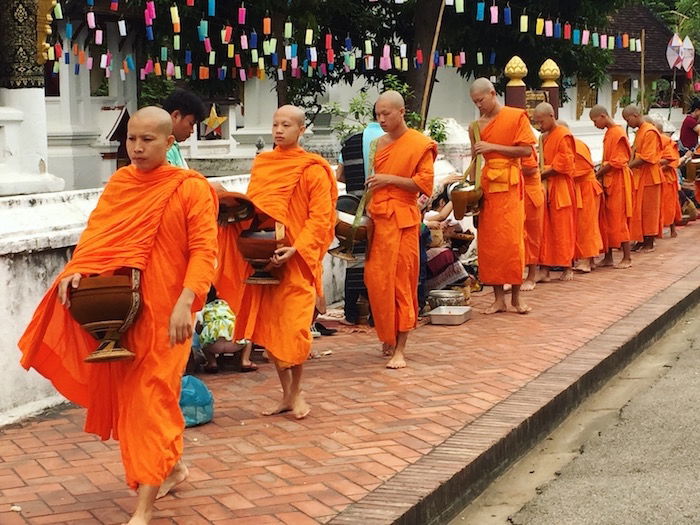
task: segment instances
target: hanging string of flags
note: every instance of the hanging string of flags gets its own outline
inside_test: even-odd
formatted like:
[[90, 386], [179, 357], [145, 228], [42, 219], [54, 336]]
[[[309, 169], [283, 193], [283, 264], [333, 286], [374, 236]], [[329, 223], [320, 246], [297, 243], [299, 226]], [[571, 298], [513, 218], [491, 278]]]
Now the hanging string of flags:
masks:
[[[467, 63], [467, 51], [437, 51], [429, 58], [420, 47], [410, 55], [406, 43], [396, 42], [379, 44], [369, 39], [355, 43], [350, 36], [338, 37], [329, 29], [320, 34], [310, 26], [300, 32], [304, 37], [297, 42], [294, 22], [288, 18], [280, 35], [273, 34], [271, 16], [266, 13], [259, 28], [248, 26], [248, 11], [243, 1], [234, 12], [235, 25], [217, 18], [216, 0], [197, 0], [202, 15], [196, 29], [205, 59], [194, 58], [191, 48], [183, 48], [180, 8], [195, 9], [195, 0], [174, 0], [170, 7], [158, 14], [154, 0], [146, 0], [144, 10], [145, 38], [155, 48], [163, 35], [156, 35], [153, 22], [160, 16], [169, 16], [172, 30], [167, 36], [167, 45], [161, 45], [141, 64], [137, 64], [133, 54], [127, 54], [119, 64], [114, 63], [114, 56], [107, 46], [95, 62], [86, 41], [91, 40], [97, 47], [105, 47], [105, 24], [96, 19], [95, 0], [86, 0], [85, 23], [91, 36], [80, 44], [74, 32], [73, 21], [66, 19], [63, 40], [59, 35], [48, 53], [48, 59], [53, 62], [53, 72], [58, 74], [61, 59], [66, 64], [74, 63], [74, 73], [78, 75], [82, 66], [92, 71], [96, 62], [109, 78], [116, 68], [122, 80], [135, 73], [143, 80], [150, 74], [178, 79], [186, 77], [203, 80], [234, 78], [245, 81], [252, 77], [264, 78], [267, 73], [278, 78], [324, 77], [336, 72], [408, 71], [410, 67], [421, 68], [426, 59], [432, 59], [436, 67], [459, 68]], [[518, 15], [510, 5], [500, 6], [493, 0], [488, 7], [485, 1], [477, 0], [468, 10], [464, 0], [445, 0], [446, 6], [454, 9], [456, 15], [473, 15], [478, 23], [511, 26], [518, 33], [568, 41], [574, 46], [589, 46], [606, 50], [623, 49], [633, 52], [642, 52], [641, 39], [633, 35], [593, 30], [555, 18], [529, 14], [524, 6]], [[477, 66], [495, 65], [496, 51], [478, 48], [473, 54]], [[123, 39], [129, 35], [129, 25], [123, 16], [117, 22], [118, 35]], [[63, 20], [62, 0], [57, 1], [53, 13], [54, 20]], [[110, 0], [110, 11], [119, 14], [120, 8], [119, 0]], [[392, 0], [396, 4], [403, 4], [407, 0]], [[381, 0], [368, 0], [375, 4]]]

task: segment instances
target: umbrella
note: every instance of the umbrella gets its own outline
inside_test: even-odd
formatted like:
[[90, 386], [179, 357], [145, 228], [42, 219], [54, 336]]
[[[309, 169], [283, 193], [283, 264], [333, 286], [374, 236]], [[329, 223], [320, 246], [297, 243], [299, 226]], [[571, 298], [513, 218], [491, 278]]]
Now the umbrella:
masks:
[[671, 69], [680, 68], [682, 65], [682, 56], [681, 56], [683, 44], [678, 34], [674, 33], [667, 46], [666, 54], [667, 60]]

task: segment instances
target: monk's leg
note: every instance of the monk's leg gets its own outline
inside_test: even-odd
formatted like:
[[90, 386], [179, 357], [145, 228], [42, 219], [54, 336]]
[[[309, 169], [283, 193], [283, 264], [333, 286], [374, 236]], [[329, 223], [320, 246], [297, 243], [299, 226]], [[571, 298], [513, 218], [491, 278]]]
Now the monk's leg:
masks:
[[536, 264], [527, 265], [527, 274], [526, 278], [520, 288], [521, 291], [530, 291], [534, 289], [538, 280], [538, 267]]
[[493, 285], [494, 290], [495, 300], [493, 304], [483, 313], [487, 314], [492, 314], [507, 311], [507, 306], [505, 300], [505, 294], [503, 285]]
[[382, 355], [388, 357], [393, 355], [394, 354], [395, 346], [389, 343], [382, 343]]
[[574, 278], [574, 272], [572, 267], [566, 267], [563, 272], [560, 278], [561, 281], [572, 281]]
[[289, 398], [293, 413], [296, 419], [302, 419], [308, 415], [311, 409], [304, 399], [301, 388], [301, 381], [303, 369], [303, 365], [295, 365], [289, 369], [291, 380], [289, 387]]
[[631, 267], [632, 263], [631, 258], [631, 244], [628, 240], [627, 242], [622, 242], [621, 245], [623, 253], [623, 257], [621, 261], [614, 267], [620, 269], [625, 269]]
[[[605, 254], [604, 258], [602, 260], [598, 265], [599, 267], [603, 267], [614, 266], [613, 255], [613, 250], [611, 247]], [[629, 250], [629, 243], [627, 243], [628, 248]]]
[[406, 367], [405, 354], [405, 350], [408, 334], [408, 332], [398, 332], [397, 337], [397, 343], [394, 349], [393, 355], [391, 359], [387, 362], [386, 367], [392, 369], [398, 369]]
[[574, 270], [583, 273], [589, 273], [592, 271], [591, 258], [583, 258], [577, 260], [574, 267]]
[[287, 367], [282, 367], [277, 359], [273, 357], [273, 358], [283, 392], [283, 396], [281, 401], [276, 408], [263, 411], [262, 415], [268, 416], [280, 414], [291, 411], [293, 408], [291, 402], [290, 392], [293, 378], [292, 377], [292, 371]]
[[675, 223], [671, 223], [670, 226], [670, 237], [672, 238], [676, 238], [678, 234], [677, 233], [676, 227]]
[[653, 252], [655, 249], [655, 236], [651, 235], [653, 236], [644, 236], [644, 241], [641, 247], [640, 246], [640, 251], [650, 253], [648, 252]]
[[547, 283], [551, 281], [550, 268], [548, 267], [544, 267], [544, 270], [543, 270], [541, 279], [538, 280], [538, 282], [542, 282]]
[[138, 490], [138, 494], [137, 507], [127, 525], [148, 525], [152, 518], [154, 504], [159, 487], [151, 485], [145, 485], [141, 484]]
[[531, 307], [530, 307], [521, 300], [520, 295], [520, 291], [522, 290], [522, 286], [518, 285], [512, 285], [512, 291], [511, 304], [515, 309], [517, 313], [522, 314], [526, 314], [531, 311]]
[[156, 499], [160, 499], [169, 493], [173, 488], [186, 480], [189, 474], [188, 469], [181, 457], [173, 468], [170, 474], [158, 489]]

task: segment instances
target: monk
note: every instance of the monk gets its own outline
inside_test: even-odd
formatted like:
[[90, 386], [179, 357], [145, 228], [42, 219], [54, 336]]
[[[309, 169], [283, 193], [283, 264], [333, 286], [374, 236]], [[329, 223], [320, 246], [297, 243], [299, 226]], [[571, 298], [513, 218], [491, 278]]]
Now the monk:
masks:
[[540, 175], [538, 155], [533, 147], [530, 157], [521, 159], [525, 193], [525, 262], [527, 269], [527, 275], [521, 287], [521, 291], [532, 291], [539, 280], [539, 263], [542, 239], [544, 230], [545, 194]]
[[221, 227], [220, 240], [222, 247], [216, 285], [222, 297], [237, 309], [235, 339], [248, 339], [264, 347], [274, 362], [283, 392], [282, 399], [276, 407], [262, 412], [268, 416], [291, 412], [297, 420], [309, 415], [310, 408], [303, 396], [301, 386], [303, 366], [310, 354], [312, 339], [310, 328], [317, 299], [323, 293], [322, 260], [334, 236], [337, 187], [330, 165], [320, 156], [305, 151], [298, 143], [305, 132], [305, 115], [302, 109], [287, 104], [274, 112], [272, 130], [275, 147], [273, 151], [258, 154], [253, 164], [247, 195], [260, 213], [269, 218], [260, 226], [276, 230], [282, 225], [289, 244], [276, 250], [270, 266], [281, 283], [274, 285], [244, 284], [244, 280], [254, 271], [241, 257], [234, 243], [242, 228], [227, 226]]
[[417, 294], [419, 273], [419, 237], [421, 218], [417, 203], [419, 192], [431, 196], [433, 188], [433, 164], [437, 154], [437, 144], [419, 132], [408, 128], [404, 119], [405, 109], [403, 97], [397, 91], [387, 91], [379, 96], [375, 105], [378, 121], [385, 133], [374, 144], [373, 170], [366, 183], [370, 193], [368, 210], [375, 226], [365, 266], [365, 282], [378, 339], [383, 343], [383, 353], [390, 357], [385, 367], [392, 369], [406, 368], [405, 353], [408, 334], [416, 325], [418, 306]]
[[573, 280], [572, 262], [575, 254], [576, 232], [576, 198], [573, 183], [575, 171], [575, 144], [573, 136], [567, 128], [557, 123], [553, 108], [549, 103], [544, 102], [535, 107], [534, 120], [544, 135], [540, 140], [542, 145], [543, 169], [541, 175], [547, 186], [547, 196], [541, 258], [541, 264], [547, 267], [544, 280], [549, 280], [549, 267], [564, 267], [560, 280], [564, 281]]
[[594, 258], [603, 251], [603, 243], [599, 220], [602, 192], [602, 188], [596, 177], [590, 149], [583, 141], [575, 138], [576, 153], [575, 158], [574, 186], [576, 198], [576, 235], [575, 256], [576, 262], [574, 270], [584, 273], [590, 273], [594, 264]]
[[480, 137], [475, 136], [474, 129], [469, 129], [472, 143], [472, 155], [484, 155], [485, 165], [481, 174], [481, 182], [484, 194], [482, 210], [479, 219], [478, 243], [479, 273], [480, 280], [485, 284], [493, 286], [495, 301], [484, 313], [489, 314], [507, 311], [504, 286], [509, 283], [512, 287], [511, 304], [518, 313], [525, 314], [531, 310], [520, 298], [520, 289], [523, 282], [523, 271], [525, 264], [525, 215], [524, 186], [521, 170], [521, 158], [528, 159], [532, 154], [535, 141], [526, 112], [520, 109], [503, 106], [498, 99], [494, 87], [488, 79], [479, 78], [471, 85], [470, 96], [481, 114], [478, 122]]
[[[595, 126], [599, 129], [605, 129], [602, 164], [596, 173], [596, 177], [601, 180], [604, 191], [603, 217], [605, 238], [603, 240], [606, 253], [599, 266], [613, 266], [618, 269], [625, 269], [632, 266], [629, 223], [633, 212], [632, 175], [628, 165], [632, 155], [630, 145], [625, 132], [622, 127], [616, 124], [603, 105], [595, 105], [591, 110], [589, 115]], [[622, 249], [623, 256], [620, 263], [614, 264], [613, 257], [613, 249]]]
[[661, 207], [662, 205], [660, 238], [662, 236], [664, 227], [669, 227], [671, 238], [677, 238], [676, 223], [682, 220], [682, 215], [679, 196], [680, 185], [678, 177], [678, 168], [680, 164], [680, 155], [677, 143], [664, 133], [662, 122], [654, 121], [653, 123], [661, 134], [662, 143], [663, 149], [660, 164], [662, 170]]
[[[162, 495], [187, 477], [187, 469], [182, 461], [184, 422], [179, 405], [181, 379], [190, 351], [194, 312], [202, 308], [213, 277], [217, 246], [216, 198], [202, 174], [167, 164], [166, 154], [174, 140], [170, 115], [160, 108], [147, 107], [135, 112], [128, 123], [127, 150], [132, 164], [115, 172], [105, 187], [70, 260], [44, 297], [19, 343], [24, 368], [33, 367], [52, 382], [59, 392], [70, 400], [87, 408], [85, 431], [96, 434], [103, 439], [118, 438], [128, 486], [138, 490], [138, 503], [128, 525], [142, 525], [150, 522], [159, 487]], [[123, 267], [140, 269], [142, 309], [122, 339], [123, 345], [136, 354], [135, 360], [102, 364], [87, 364], [82, 361], [99, 343], [78, 325], [69, 312], [72, 290], [79, 287], [82, 276], [109, 273]]]
[[630, 127], [638, 128], [634, 142], [633, 159], [629, 165], [633, 173], [634, 195], [634, 206], [633, 213], [630, 223], [630, 233], [632, 240], [638, 241], [635, 249], [642, 251], [649, 252], [654, 251], [654, 238], [660, 234], [661, 214], [661, 187], [662, 179], [660, 163], [663, 149], [661, 135], [654, 125], [645, 121], [639, 108], [634, 105], [629, 105], [623, 109], [622, 115]]

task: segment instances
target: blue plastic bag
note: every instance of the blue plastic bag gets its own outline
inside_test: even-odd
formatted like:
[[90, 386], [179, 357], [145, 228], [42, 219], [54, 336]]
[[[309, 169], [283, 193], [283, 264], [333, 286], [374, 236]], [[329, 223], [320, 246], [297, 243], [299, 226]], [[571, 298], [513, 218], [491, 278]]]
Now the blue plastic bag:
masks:
[[206, 385], [196, 377], [189, 375], [184, 375], [182, 379], [180, 402], [180, 406], [185, 420], [185, 426], [190, 427], [204, 424], [210, 422], [213, 418], [213, 395]]

